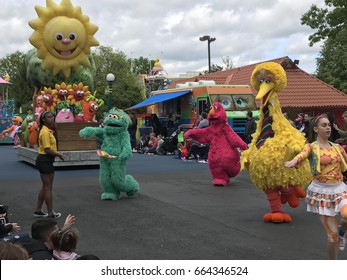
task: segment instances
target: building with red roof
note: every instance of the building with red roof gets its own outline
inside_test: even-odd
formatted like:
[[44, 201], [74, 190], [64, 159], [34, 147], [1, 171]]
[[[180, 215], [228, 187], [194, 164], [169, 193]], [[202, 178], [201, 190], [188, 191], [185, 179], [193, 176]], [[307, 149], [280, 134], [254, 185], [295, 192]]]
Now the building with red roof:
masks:
[[[329, 112], [333, 112], [337, 123], [343, 128], [342, 113], [347, 110], [347, 95], [304, 71], [298, 67], [298, 60], [292, 60], [287, 56], [271, 60], [270, 61], [276, 62], [282, 65], [287, 75], [287, 86], [279, 96], [279, 100], [283, 111], [286, 111], [293, 120], [298, 113], [307, 113], [312, 116], [316, 116], [322, 113]], [[203, 80], [212, 80], [219, 84], [245, 84], [250, 85], [250, 80], [252, 72], [256, 65], [263, 62], [258, 63], [217, 72], [210, 73], [189, 78], [181, 79], [174, 81], [169, 88], [175, 88], [177, 83], [182, 83]], [[256, 95], [255, 90], [253, 95]]]

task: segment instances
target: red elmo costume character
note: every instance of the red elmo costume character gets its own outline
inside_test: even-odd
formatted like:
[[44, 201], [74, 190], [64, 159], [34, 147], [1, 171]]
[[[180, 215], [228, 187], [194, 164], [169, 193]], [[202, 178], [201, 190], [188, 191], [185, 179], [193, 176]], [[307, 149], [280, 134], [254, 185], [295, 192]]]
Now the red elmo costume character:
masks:
[[221, 103], [215, 101], [208, 114], [209, 127], [197, 129], [191, 129], [184, 134], [184, 138], [191, 138], [202, 144], [209, 144], [210, 146], [208, 157], [208, 163], [213, 179], [213, 185], [218, 186], [224, 186], [228, 184], [231, 178], [232, 178], [239, 174], [240, 170], [240, 150], [247, 150], [247, 145], [233, 130], [228, 123], [226, 113]]

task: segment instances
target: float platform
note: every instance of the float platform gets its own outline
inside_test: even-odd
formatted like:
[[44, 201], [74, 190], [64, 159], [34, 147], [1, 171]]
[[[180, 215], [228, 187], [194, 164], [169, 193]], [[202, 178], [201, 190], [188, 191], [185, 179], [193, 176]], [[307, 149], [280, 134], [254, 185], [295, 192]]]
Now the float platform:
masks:
[[[80, 166], [95, 165], [99, 165], [99, 157], [97, 154], [96, 150], [84, 150], [80, 151], [60, 151], [64, 156], [65, 158], [64, 162], [57, 157], [55, 161], [54, 166], [58, 167], [67, 166]], [[37, 156], [37, 150], [31, 148], [23, 147], [17, 147], [17, 152], [18, 160], [27, 162], [33, 165], [36, 165], [35, 161]]]

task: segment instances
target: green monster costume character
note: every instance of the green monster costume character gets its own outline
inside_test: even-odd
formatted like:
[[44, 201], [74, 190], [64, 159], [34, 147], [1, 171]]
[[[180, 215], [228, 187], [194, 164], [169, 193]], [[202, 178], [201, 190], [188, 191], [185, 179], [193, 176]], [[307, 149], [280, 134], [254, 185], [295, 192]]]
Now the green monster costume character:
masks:
[[99, 177], [103, 192], [101, 196], [101, 200], [119, 200], [121, 192], [125, 192], [129, 196], [133, 196], [139, 189], [139, 183], [130, 175], [126, 175], [126, 167], [127, 161], [132, 155], [132, 151], [130, 143], [130, 137], [128, 131], [128, 127], [131, 120], [123, 110], [112, 108], [105, 117], [103, 123], [104, 127], [86, 127], [79, 132], [80, 136], [86, 138], [91, 138], [95, 137], [102, 141], [101, 149], [98, 153], [100, 157], [100, 173]]

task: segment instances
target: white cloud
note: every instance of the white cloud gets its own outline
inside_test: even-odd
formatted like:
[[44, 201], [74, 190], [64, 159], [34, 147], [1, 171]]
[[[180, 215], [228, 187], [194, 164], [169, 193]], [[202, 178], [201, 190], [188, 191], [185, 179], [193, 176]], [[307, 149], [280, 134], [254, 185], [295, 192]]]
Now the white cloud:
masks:
[[[219, 0], [193, 0], [189, 1], [183, 0], [168, 1], [156, 0], [141, 1], [137, 0], [100, 0], [96, 1], [70, 0], [74, 6], [81, 6], [83, 14], [90, 16], [91, 22], [99, 26], [99, 31], [94, 35], [101, 45], [111, 46], [116, 50], [120, 50], [130, 57], [137, 57], [142, 56], [152, 58], [159, 57], [162, 65], [170, 75], [174, 76], [192, 70], [207, 69], [207, 42], [199, 42], [199, 36], [208, 35], [217, 39], [211, 43], [211, 62], [223, 66], [222, 57], [231, 57], [235, 66], [241, 66], [265, 60], [286, 56], [300, 60], [299, 66], [304, 70], [311, 73], [315, 72], [315, 60], [321, 47], [317, 44], [312, 48], [308, 46], [308, 36], [315, 32], [306, 26], [301, 25], [300, 18], [314, 3], [320, 6], [324, 5], [324, 0], [270, 0], [266, 1], [258, 0], [235, 0], [231, 1]], [[17, 50], [25, 52], [32, 48], [28, 40], [33, 30], [28, 26], [28, 21], [37, 18], [35, 5], [46, 7], [46, 1], [42, 0], [31, 1], [25, 0], [3, 1], [0, 13], [0, 29], [3, 33], [0, 48], [0, 58]]]

